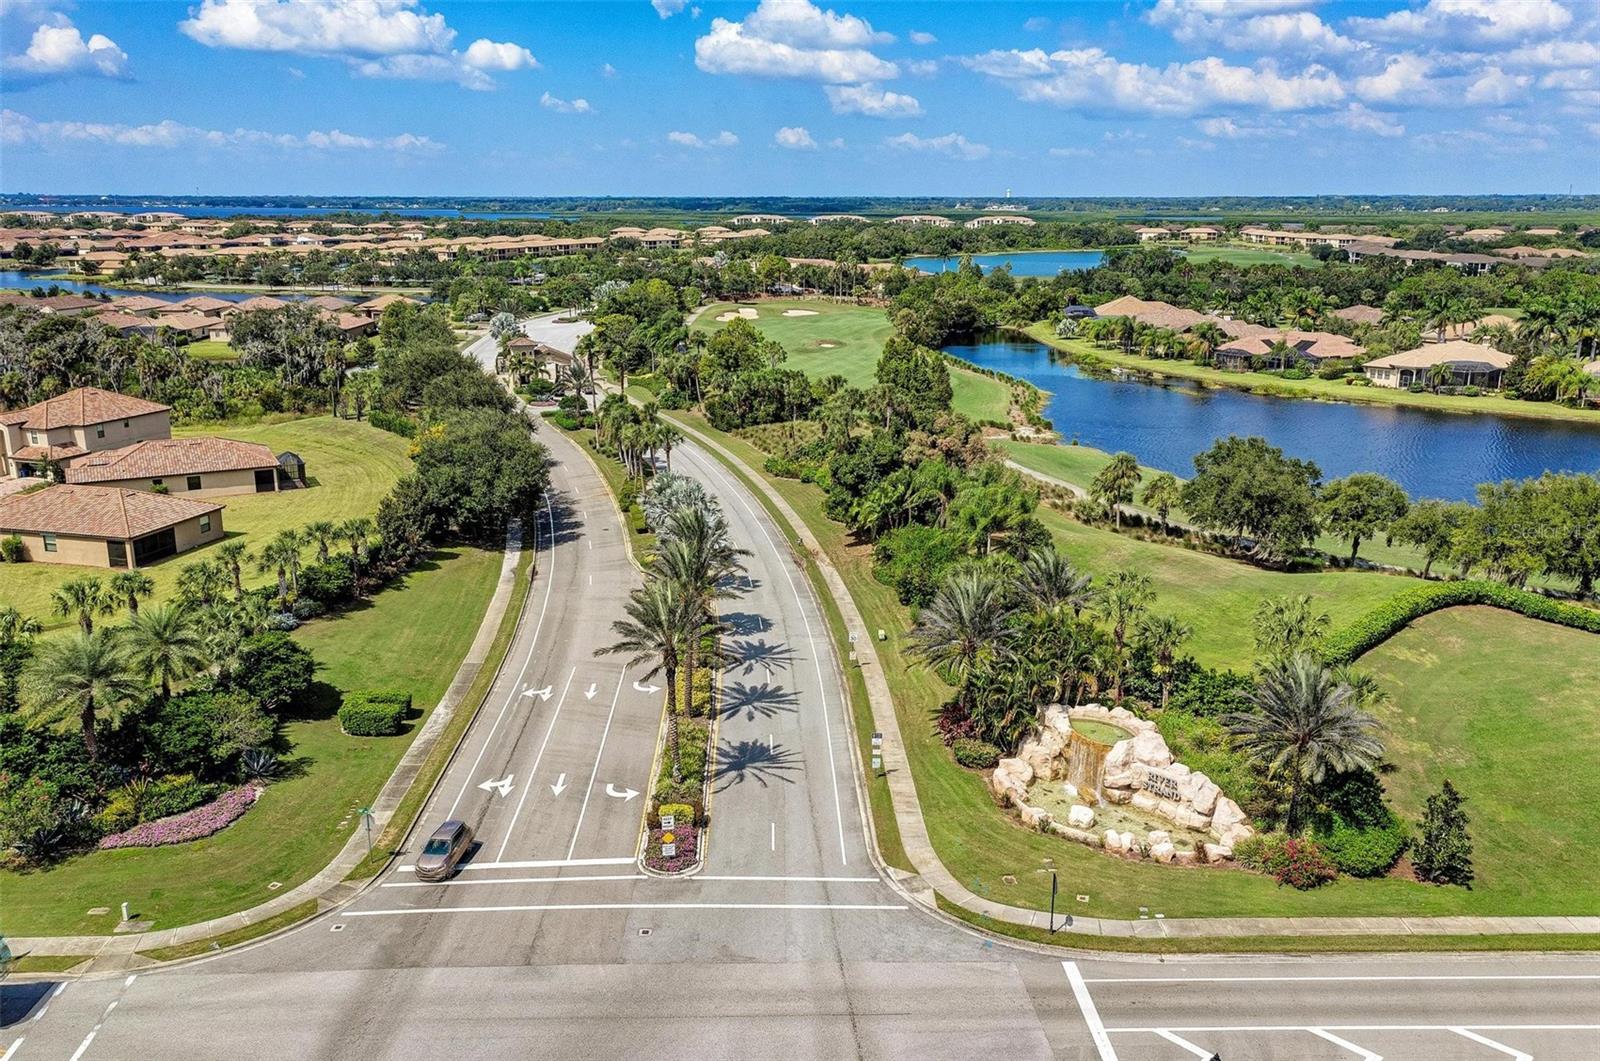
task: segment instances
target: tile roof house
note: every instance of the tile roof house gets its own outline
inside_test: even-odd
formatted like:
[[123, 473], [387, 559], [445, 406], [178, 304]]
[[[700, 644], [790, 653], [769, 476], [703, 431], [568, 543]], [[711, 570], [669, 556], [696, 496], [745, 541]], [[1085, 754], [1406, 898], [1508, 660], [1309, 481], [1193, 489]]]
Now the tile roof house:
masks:
[[1382, 322], [1385, 313], [1381, 308], [1363, 304], [1358, 304], [1351, 306], [1333, 310], [1332, 315], [1353, 323], [1378, 324]]
[[218, 437], [198, 436], [140, 441], [121, 448], [89, 454], [73, 461], [64, 473], [69, 484], [92, 484], [144, 490], [163, 488], [168, 494], [207, 497], [277, 491], [277, 459], [266, 445]]
[[68, 461], [88, 453], [117, 448], [140, 440], [170, 438], [170, 406], [110, 391], [86, 387], [69, 391], [25, 408], [0, 413], [0, 451], [7, 475], [25, 477], [43, 475], [47, 463]]
[[[1255, 359], [1263, 359], [1273, 367], [1289, 368], [1304, 362], [1314, 365], [1331, 360], [1352, 359], [1364, 355], [1365, 350], [1347, 338], [1333, 333], [1292, 330], [1263, 329], [1262, 333], [1231, 339], [1216, 350], [1214, 355], [1218, 366], [1227, 368], [1249, 369]], [[1280, 341], [1288, 350], [1279, 348]]]
[[44, 489], [0, 497], [0, 534], [14, 534], [22, 538], [24, 555], [28, 561], [113, 568], [139, 567], [223, 537], [222, 507], [218, 504], [136, 490], [80, 485], [54, 485]]
[[1504, 372], [1514, 360], [1512, 356], [1486, 345], [1473, 343], [1463, 339], [1452, 339], [1441, 343], [1434, 343], [1369, 361], [1363, 367], [1363, 371], [1376, 387], [1407, 388], [1415, 384], [1428, 384], [1429, 369], [1438, 364], [1448, 365], [1452, 372], [1452, 386], [1476, 386], [1497, 390], [1501, 385]]
[[1217, 323], [1216, 319], [1205, 314], [1159, 301], [1149, 301], [1130, 296], [1123, 296], [1094, 307], [1097, 317], [1128, 317], [1153, 327], [1182, 330], [1207, 321]]
[[120, 313], [142, 316], [150, 316], [173, 304], [166, 300], [142, 295], [130, 295], [112, 299], [104, 304], [110, 309]]

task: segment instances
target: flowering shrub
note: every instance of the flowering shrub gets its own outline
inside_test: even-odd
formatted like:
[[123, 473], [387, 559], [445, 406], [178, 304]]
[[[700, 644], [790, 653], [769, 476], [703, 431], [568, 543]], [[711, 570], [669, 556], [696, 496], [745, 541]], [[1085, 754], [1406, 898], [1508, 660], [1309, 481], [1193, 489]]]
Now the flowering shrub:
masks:
[[244, 786], [228, 792], [211, 802], [188, 812], [143, 823], [123, 832], [106, 836], [98, 842], [101, 849], [160, 846], [187, 842], [213, 835], [243, 815], [258, 797], [258, 789], [252, 786]]
[[1290, 839], [1283, 845], [1281, 862], [1274, 868], [1273, 876], [1280, 885], [1287, 884], [1300, 890], [1309, 890], [1336, 879], [1338, 870], [1315, 842], [1303, 839]]
[[691, 824], [679, 822], [671, 832], [676, 845], [675, 854], [669, 858], [661, 855], [663, 831], [658, 828], [652, 829], [647, 843], [645, 861], [650, 868], [669, 873], [681, 872], [694, 866], [698, 861], [698, 829]]

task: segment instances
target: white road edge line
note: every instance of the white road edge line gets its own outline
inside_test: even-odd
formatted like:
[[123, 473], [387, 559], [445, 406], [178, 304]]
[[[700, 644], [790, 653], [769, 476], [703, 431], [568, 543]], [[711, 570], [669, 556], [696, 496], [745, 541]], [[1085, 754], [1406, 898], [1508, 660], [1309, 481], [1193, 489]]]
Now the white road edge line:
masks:
[[1362, 1061], [1383, 1061], [1382, 1055], [1378, 1054], [1318, 1027], [1307, 1028], [1312, 1034], [1343, 1048], [1348, 1050], [1362, 1058]]
[[813, 649], [813, 659], [818, 681], [818, 694], [822, 701], [822, 714], [828, 751], [830, 780], [835, 804], [837, 829], [842, 864], [848, 865], [848, 861], [837, 772], [828, 705], [827, 683], [822, 670], [822, 653], [817, 650], [817, 642], [793, 575], [762, 520], [750, 505], [742, 485], [735, 485], [723, 472], [717, 459], [707, 454], [710, 470], [726, 483], [753, 520], [774, 554], [784, 575], [798, 607], [807, 638]]
[[1453, 1027], [1449, 1029], [1456, 1034], [1498, 1051], [1505, 1053], [1516, 1061], [1533, 1061], [1532, 1055], [1521, 1051], [1461, 1027]]
[[748, 875], [719, 875], [697, 874], [691, 880], [707, 881], [753, 882], [864, 883], [881, 883], [879, 877], [821, 876]]
[[1063, 960], [1062, 965], [1091, 1036], [1101, 1061], [1117, 1061], [1117, 1055], [1112, 1045], [1106, 1028], [1099, 1015], [1088, 988], [1075, 961]]
[[585, 875], [562, 877], [520, 877], [488, 878], [471, 880], [455, 879], [441, 882], [409, 881], [388, 882], [380, 885], [381, 888], [428, 888], [445, 886], [507, 884], [625, 881], [646, 879], [646, 875], [642, 873], [631, 874]]
[[1600, 980], [1600, 974], [1513, 974], [1501, 975], [1483, 974], [1441, 975], [1397, 975], [1351, 976], [1217, 977], [1166, 977], [1086, 978], [1085, 982], [1092, 984], [1220, 983], [1362, 982], [1489, 981], [1552, 980]]
[[595, 759], [590, 781], [585, 793], [579, 816], [567, 854], [569, 860], [573, 857], [585, 817], [588, 804], [592, 796], [617, 705], [626, 675], [625, 671], [619, 677]]
[[1213, 1051], [1203, 1049], [1191, 1042], [1165, 1029], [1155, 1029], [1154, 1034], [1170, 1042], [1195, 1056], [1207, 1061], [1216, 1056]]
[[[538, 869], [583, 866], [634, 865], [638, 861], [632, 855], [615, 857], [576, 859], [529, 860], [479, 863], [467, 863], [458, 867], [458, 872], [492, 869]], [[414, 865], [399, 866], [397, 872], [414, 872]]]
[[97, 1025], [95, 1030], [91, 1030], [76, 1050], [71, 1056], [70, 1061], [80, 1061], [95, 1037], [99, 1026]]
[[506, 828], [502, 843], [496, 857], [497, 862], [503, 857], [529, 792], [535, 787], [534, 779], [554, 728], [558, 720], [576, 673], [574, 665], [564, 686], [557, 707], [551, 717], [532, 766], [528, 773], [527, 778], [511, 819]]
[[[641, 903], [592, 903], [414, 908], [344, 911], [343, 917], [362, 917], [475, 913], [590, 911], [621, 910], [666, 910], [681, 909], [712, 910], [867, 911], [903, 911], [909, 908], [904, 904], [872, 904], [786, 903], [645, 902]], [[1105, 1055], [1105, 1061], [1116, 1061], [1114, 1054]]]
[[23, 1036], [16, 1039], [7, 1049], [4, 1054], [0, 1054], [0, 1061], [10, 1061], [27, 1037]]
[[[1186, 1032], [1289, 1032], [1314, 1030], [1304, 1025], [1242, 1025], [1220, 1026], [1180, 1026], [1168, 1025], [1167, 1030]], [[1322, 1030], [1350, 1031], [1455, 1031], [1462, 1026], [1435, 1024], [1378, 1024], [1346, 1025], [1327, 1024], [1319, 1026]], [[1600, 1024], [1477, 1024], [1470, 1026], [1483, 1031], [1600, 1031]], [[1106, 1028], [1109, 1033], [1152, 1033], [1159, 1029], [1152, 1026], [1117, 1026]]]
[[[554, 578], [555, 539], [552, 508], [547, 489], [545, 503], [546, 515], [549, 527], [550, 559], [549, 569], [546, 573], [546, 591], [535, 628], [534, 635], [516, 679], [507, 697], [468, 772], [461, 788], [445, 816], [448, 820], [454, 817], [456, 809], [476, 777], [478, 767], [487, 751], [500, 724], [512, 705], [520, 696], [523, 680], [532, 661], [538, 644], [551, 594]], [[538, 526], [535, 518], [534, 552], [536, 557], [538, 550]]]

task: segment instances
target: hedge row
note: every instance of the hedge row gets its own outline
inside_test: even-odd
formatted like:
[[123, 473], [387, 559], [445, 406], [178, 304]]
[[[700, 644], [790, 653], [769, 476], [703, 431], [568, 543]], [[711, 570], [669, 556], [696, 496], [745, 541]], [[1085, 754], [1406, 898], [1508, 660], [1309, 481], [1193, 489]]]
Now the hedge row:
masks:
[[1466, 605], [1485, 605], [1505, 609], [1535, 619], [1600, 634], [1600, 611], [1562, 602], [1537, 594], [1484, 580], [1461, 580], [1426, 584], [1402, 592], [1330, 636], [1325, 644], [1324, 655], [1328, 662], [1336, 664], [1351, 662], [1382, 643], [1423, 615], [1445, 608]]
[[352, 736], [386, 736], [399, 734], [413, 702], [408, 692], [380, 691], [356, 691], [346, 694], [338, 711], [340, 724], [345, 733]]
[[368, 414], [368, 422], [374, 427], [408, 438], [414, 438], [418, 429], [417, 422], [408, 417], [378, 409], [373, 409]]

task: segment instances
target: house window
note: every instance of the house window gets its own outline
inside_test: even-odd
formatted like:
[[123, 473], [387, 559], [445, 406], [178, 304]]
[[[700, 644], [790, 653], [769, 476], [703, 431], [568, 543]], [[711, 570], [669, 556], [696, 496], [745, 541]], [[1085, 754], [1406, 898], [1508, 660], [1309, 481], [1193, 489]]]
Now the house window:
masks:
[[57, 536], [52, 533], [41, 533], [44, 552], [53, 553], [57, 551]]
[[123, 428], [129, 428], [130, 424], [129, 420], [125, 419], [122, 423]]
[[190, 491], [197, 491], [201, 489], [202, 480], [200, 475], [188, 475], [186, 481], [186, 489]]
[[199, 529], [202, 534], [209, 533], [212, 527], [210, 514], [207, 514], [200, 517], [199, 524]]
[[29, 431], [29, 438], [30, 444], [37, 445], [39, 441], [38, 434], [36, 431]]
[[152, 488], [161, 488], [164, 484], [164, 480], [160, 478], [153, 478], [151, 481]]
[[105, 426], [102, 424], [96, 426], [96, 438], [105, 438]]

